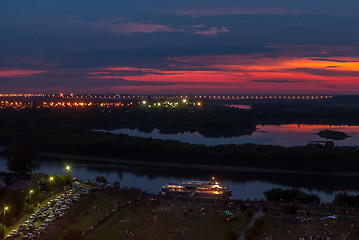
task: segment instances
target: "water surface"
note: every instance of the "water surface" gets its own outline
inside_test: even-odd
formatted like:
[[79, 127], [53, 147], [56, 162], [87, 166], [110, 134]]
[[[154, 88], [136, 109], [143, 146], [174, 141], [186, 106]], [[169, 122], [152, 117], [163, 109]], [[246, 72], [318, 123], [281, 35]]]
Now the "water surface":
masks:
[[[214, 176], [225, 186], [230, 187], [233, 191], [233, 198], [248, 199], [264, 199], [263, 192], [276, 187], [287, 188], [291, 188], [296, 187], [308, 193], [318, 194], [322, 201], [327, 202], [332, 201], [336, 193], [344, 191], [353, 194], [359, 194], [359, 185], [355, 184], [359, 178], [351, 177], [318, 176], [312, 175], [291, 174], [252, 172], [241, 172], [183, 169], [176, 169], [164, 167], [133, 166], [129, 165], [109, 164], [93, 164], [85, 162], [80, 162], [70, 159], [47, 159], [45, 160], [38, 160], [39, 168], [34, 172], [43, 172], [49, 174], [66, 174], [65, 164], [71, 164], [71, 171], [70, 175], [79, 179], [92, 180], [99, 176], [105, 176], [110, 183], [117, 181], [122, 185], [137, 187], [152, 193], [157, 193], [161, 191], [161, 187], [170, 181], [183, 180], [207, 180]], [[6, 160], [0, 156], [0, 171], [6, 171]]]
[[198, 132], [188, 132], [173, 134], [169, 134], [161, 133], [157, 128], [150, 133], [145, 133], [135, 129], [123, 128], [109, 131], [105, 130], [95, 130], [98, 131], [110, 132], [116, 134], [123, 134], [147, 138], [170, 140], [174, 140], [194, 144], [204, 144], [208, 146], [226, 144], [241, 144], [248, 143], [269, 145], [267, 144], [286, 146], [298, 146], [305, 145], [311, 141], [327, 141], [316, 134], [314, 134], [326, 129], [345, 132], [349, 137], [343, 140], [334, 140], [335, 145], [340, 146], [354, 146], [359, 145], [359, 126], [345, 126], [323, 125], [291, 124], [285, 125], [257, 125], [257, 129], [253, 134], [235, 137], [230, 137], [226, 138], [222, 137], [216, 138], [203, 136]]

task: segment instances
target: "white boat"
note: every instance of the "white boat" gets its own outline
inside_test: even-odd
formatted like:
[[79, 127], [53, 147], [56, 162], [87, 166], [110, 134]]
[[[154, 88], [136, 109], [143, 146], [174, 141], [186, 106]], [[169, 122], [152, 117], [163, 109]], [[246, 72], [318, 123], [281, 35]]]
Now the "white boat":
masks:
[[215, 198], [223, 198], [231, 196], [232, 190], [226, 187], [221, 186], [221, 184], [213, 178], [213, 180], [209, 181], [187, 181], [175, 182], [177, 183], [172, 182], [162, 187], [162, 192], [169, 195], [176, 194], [182, 196], [202, 197], [206, 198], [210, 197]]

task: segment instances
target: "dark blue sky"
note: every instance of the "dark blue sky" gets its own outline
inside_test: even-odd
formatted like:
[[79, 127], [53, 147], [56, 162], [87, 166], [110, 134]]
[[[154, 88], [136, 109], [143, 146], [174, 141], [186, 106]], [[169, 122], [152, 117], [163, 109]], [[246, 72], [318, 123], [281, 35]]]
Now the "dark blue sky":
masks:
[[334, 1], [330, 0], [279, 1], [263, 0], [241, 1], [127, 1], [112, 0], [104, 2], [89, 0], [68, 1], [64, 0], [45, 1], [41, 0], [5, 0], [0, 3], [0, 92], [42, 92], [135, 93], [232, 93], [294, 93], [348, 94], [359, 93], [359, 33], [357, 26], [359, 22], [359, 0]]

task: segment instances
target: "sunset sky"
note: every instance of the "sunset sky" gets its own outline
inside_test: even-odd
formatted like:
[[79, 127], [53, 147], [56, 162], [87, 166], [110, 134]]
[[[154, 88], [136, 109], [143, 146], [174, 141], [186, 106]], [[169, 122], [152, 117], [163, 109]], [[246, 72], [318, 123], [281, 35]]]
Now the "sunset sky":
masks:
[[293, 0], [222, 0], [171, 1], [157, 0], [148, 1], [142, 0], [123, 1], [115, 0], [100, 1], [90, 0], [2, 0], [0, 6], [0, 93], [113, 93], [136, 94], [353, 94], [359, 94], [359, 0]]

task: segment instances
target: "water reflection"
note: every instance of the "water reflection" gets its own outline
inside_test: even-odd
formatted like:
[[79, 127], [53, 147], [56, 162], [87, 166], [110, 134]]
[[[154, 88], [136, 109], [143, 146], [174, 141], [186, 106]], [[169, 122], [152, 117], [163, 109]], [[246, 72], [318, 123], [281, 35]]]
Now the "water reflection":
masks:
[[245, 109], [247, 110], [252, 108], [252, 106], [250, 105], [237, 104], [233, 104], [231, 105], [225, 105], [226, 107], [233, 108], [241, 109]]
[[108, 131], [106, 130], [101, 130], [99, 131], [110, 132], [116, 134], [123, 134], [141, 137], [168, 140], [175, 140], [195, 144], [204, 144], [208, 146], [224, 144], [242, 144], [246, 143], [279, 145], [284, 146], [297, 146], [306, 145], [310, 141], [324, 141], [326, 140], [314, 134], [326, 129], [344, 132], [352, 137], [342, 140], [334, 140], [336, 146], [354, 146], [359, 145], [359, 126], [345, 126], [323, 125], [293, 124], [288, 124], [286, 125], [257, 125], [257, 130], [253, 134], [235, 137], [223, 138], [205, 137], [197, 132], [189, 132], [173, 134], [165, 134], [156, 129], [149, 133], [145, 133], [135, 129], [129, 129], [125, 128]]
[[[359, 186], [357, 177], [333, 176], [323, 176], [296, 174], [273, 173], [251, 172], [218, 171], [208, 170], [178, 169], [162, 167], [135, 166], [131, 165], [99, 164], [91, 164], [84, 162], [75, 161], [70, 159], [63, 160], [59, 159], [38, 160], [39, 167], [35, 172], [44, 172], [50, 174], [66, 174], [65, 163], [71, 163], [71, 176], [82, 179], [94, 179], [98, 176], [105, 176], [110, 183], [117, 181], [122, 185], [138, 187], [147, 191], [155, 193], [161, 191], [161, 186], [165, 185], [171, 180], [181, 180], [185, 179], [196, 180], [207, 180], [214, 175], [225, 186], [230, 187], [233, 191], [233, 198], [251, 199], [255, 198], [259, 199], [264, 197], [263, 192], [275, 187], [289, 188], [296, 187], [308, 192], [318, 194], [323, 201], [332, 201], [336, 193], [342, 191], [346, 191], [353, 194], [359, 194]], [[6, 162], [4, 158], [0, 158], [0, 171], [6, 171]]]
[[257, 125], [257, 129], [253, 134], [236, 137], [232, 137], [226, 138], [222, 137], [218, 138], [206, 137], [197, 132], [190, 132], [171, 134], [165, 134], [156, 129], [149, 133], [142, 132], [136, 129], [123, 128], [109, 131], [105, 130], [95, 130], [98, 131], [110, 132], [116, 134], [124, 134], [132, 136], [168, 140], [175, 140], [195, 144], [204, 144], [208, 146], [224, 144], [242, 144], [246, 143], [279, 145], [288, 147], [293, 146], [300, 146], [305, 145], [309, 142], [326, 141], [316, 134], [314, 134], [326, 129], [345, 132], [352, 137], [342, 140], [334, 140], [334, 143], [339, 146], [355, 146], [359, 144], [359, 126], [343, 126], [321, 125], [293, 124], [287, 124], [285, 125]]

